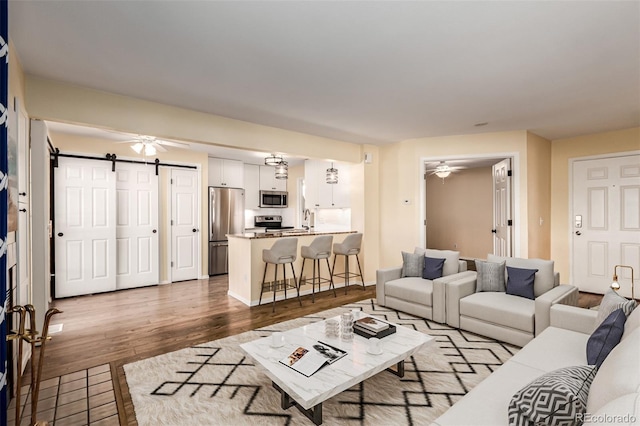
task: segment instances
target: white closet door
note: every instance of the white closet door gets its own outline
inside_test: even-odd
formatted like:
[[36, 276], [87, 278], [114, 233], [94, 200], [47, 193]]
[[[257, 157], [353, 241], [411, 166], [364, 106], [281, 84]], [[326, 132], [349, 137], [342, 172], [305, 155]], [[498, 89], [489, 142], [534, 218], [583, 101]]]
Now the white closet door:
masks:
[[55, 232], [56, 268], [55, 297], [65, 297], [116, 290], [116, 227], [115, 174], [111, 170], [111, 162], [60, 157], [55, 173]]
[[494, 206], [493, 211], [493, 215], [494, 221], [493, 226], [493, 240], [494, 254], [507, 257], [511, 256], [512, 250], [512, 226], [510, 225], [511, 215], [511, 177], [508, 172], [511, 170], [511, 159], [505, 159], [492, 166], [493, 182], [493, 192], [494, 196], [493, 201]]
[[116, 167], [117, 245], [117, 289], [123, 289], [158, 284], [159, 280], [158, 196], [158, 178], [155, 174], [155, 167], [139, 164], [117, 163]]
[[199, 204], [198, 200], [199, 196], [198, 174], [196, 170], [180, 169], [172, 169], [171, 174], [171, 192], [172, 214], [171, 218], [172, 245], [171, 280], [174, 282], [194, 279], [198, 278], [200, 251], [199, 213], [198, 215]]

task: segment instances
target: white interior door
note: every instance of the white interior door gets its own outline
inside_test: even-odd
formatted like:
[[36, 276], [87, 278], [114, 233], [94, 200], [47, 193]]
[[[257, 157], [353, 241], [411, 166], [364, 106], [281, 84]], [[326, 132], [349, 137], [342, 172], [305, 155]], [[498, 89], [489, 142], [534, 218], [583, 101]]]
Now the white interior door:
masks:
[[[573, 161], [572, 182], [573, 198], [572, 205], [573, 249], [571, 282], [582, 291], [603, 294], [611, 283], [615, 264], [629, 265], [636, 271], [640, 271], [640, 154], [618, 157]], [[628, 297], [631, 295], [631, 275], [628, 268], [619, 269], [620, 293]]]
[[197, 171], [188, 169], [171, 169], [171, 224], [172, 242], [171, 281], [180, 281], [197, 279], [200, 259], [199, 202], [199, 194], [198, 175]]
[[116, 285], [117, 289], [131, 288], [157, 284], [159, 280], [158, 196], [158, 178], [155, 174], [155, 167], [140, 164], [118, 163], [116, 167], [117, 245], [117, 266]]
[[60, 157], [55, 172], [54, 194], [55, 198], [55, 261], [56, 269], [55, 292], [56, 297], [65, 297], [116, 290], [116, 223], [115, 174], [111, 170], [111, 163], [103, 161]]
[[30, 187], [30, 176], [29, 121], [28, 117], [22, 112], [18, 102], [16, 102], [17, 113], [18, 141], [18, 214], [18, 234], [17, 238], [18, 246], [18, 264], [19, 278], [16, 299], [16, 305], [25, 305], [31, 303], [31, 296], [30, 292], [31, 286], [31, 224]]
[[512, 253], [511, 188], [511, 178], [510, 174], [511, 166], [511, 159], [505, 159], [492, 166], [493, 174], [493, 181], [494, 207], [493, 216], [494, 220], [493, 229], [493, 251], [495, 255], [510, 257]]

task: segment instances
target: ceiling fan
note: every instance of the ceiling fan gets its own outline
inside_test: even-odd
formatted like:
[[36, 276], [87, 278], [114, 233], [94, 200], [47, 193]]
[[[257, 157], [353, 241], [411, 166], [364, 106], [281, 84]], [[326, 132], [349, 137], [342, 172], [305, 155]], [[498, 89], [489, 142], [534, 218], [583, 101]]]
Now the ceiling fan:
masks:
[[[465, 167], [456, 166], [452, 166], [448, 165], [445, 161], [440, 161], [436, 163], [427, 163], [427, 171], [431, 171], [430, 175], [435, 175], [443, 180], [443, 184], [445, 178], [449, 176], [451, 173], [456, 172], [465, 168]], [[436, 167], [432, 168], [429, 167], [429, 164], [437, 164]]]
[[158, 152], [167, 152], [166, 146], [168, 146], [186, 149], [190, 147], [190, 145], [186, 143], [175, 142], [171, 141], [161, 140], [153, 136], [139, 135], [130, 140], [122, 141], [116, 143], [132, 143], [131, 148], [137, 153], [146, 156], [154, 156]]

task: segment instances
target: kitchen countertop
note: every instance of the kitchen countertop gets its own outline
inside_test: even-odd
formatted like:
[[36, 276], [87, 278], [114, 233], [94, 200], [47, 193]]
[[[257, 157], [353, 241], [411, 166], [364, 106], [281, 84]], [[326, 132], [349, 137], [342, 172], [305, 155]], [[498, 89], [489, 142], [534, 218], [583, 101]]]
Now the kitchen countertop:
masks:
[[277, 238], [286, 237], [305, 236], [337, 234], [345, 234], [356, 233], [356, 231], [320, 231], [310, 230], [292, 229], [279, 232], [269, 232], [265, 233], [247, 232], [239, 234], [227, 234], [228, 238], [254, 239]]

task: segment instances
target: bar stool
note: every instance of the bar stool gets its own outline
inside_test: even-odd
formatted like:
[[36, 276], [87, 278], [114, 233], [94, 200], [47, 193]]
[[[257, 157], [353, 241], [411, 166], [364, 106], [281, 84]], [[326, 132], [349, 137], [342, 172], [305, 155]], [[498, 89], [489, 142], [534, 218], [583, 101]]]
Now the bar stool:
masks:
[[[334, 260], [332, 269], [335, 271], [335, 264], [337, 256], [341, 255], [345, 256], [345, 272], [336, 274], [332, 272], [332, 277], [341, 277], [345, 279], [345, 294], [347, 294], [347, 288], [349, 285], [350, 278], [360, 277], [362, 281], [363, 290], [366, 290], [360, 264], [358, 256], [361, 248], [362, 237], [362, 233], [355, 233], [347, 236], [342, 243], [337, 243], [333, 244]], [[356, 258], [358, 266], [359, 274], [351, 273], [349, 269], [349, 256], [352, 256], [353, 254]]]
[[[315, 288], [316, 278], [317, 278], [319, 292], [321, 288], [321, 283], [329, 282], [330, 284], [329, 288], [333, 288], [334, 297], [337, 297], [329, 263], [329, 258], [331, 255], [331, 249], [333, 238], [334, 237], [330, 235], [316, 237], [309, 246], [301, 246], [301, 256], [303, 259], [302, 267], [300, 275], [302, 280], [305, 263], [307, 259], [311, 259], [313, 263], [312, 290], [312, 302], [315, 303]], [[325, 258], [329, 274], [330, 279], [323, 278], [321, 277], [320, 268], [320, 260]], [[316, 272], [316, 264], [317, 266], [317, 275]]]
[[[298, 238], [281, 238], [276, 241], [270, 249], [264, 249], [262, 255], [265, 266], [259, 302], [260, 305], [264, 290], [273, 291], [273, 303], [272, 312], [275, 312], [276, 291], [283, 289], [284, 291], [285, 301], [287, 297], [287, 288], [296, 289], [300, 306], [302, 306], [300, 296], [298, 283], [295, 274], [293, 263], [297, 257], [297, 250]], [[267, 270], [269, 264], [274, 264], [275, 268], [274, 275], [274, 281], [271, 283], [265, 283]], [[294, 284], [287, 284], [285, 264], [290, 264], [294, 280]], [[278, 284], [277, 277], [278, 265], [282, 265], [283, 273], [283, 279], [282, 284]]]

